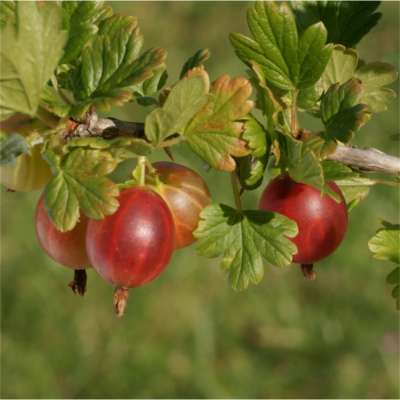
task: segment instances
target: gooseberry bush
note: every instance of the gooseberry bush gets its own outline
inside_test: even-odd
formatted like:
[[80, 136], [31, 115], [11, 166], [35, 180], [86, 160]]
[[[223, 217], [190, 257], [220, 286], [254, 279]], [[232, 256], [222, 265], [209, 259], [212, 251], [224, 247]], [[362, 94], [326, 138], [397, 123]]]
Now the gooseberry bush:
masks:
[[[36, 211], [36, 233], [43, 250], [59, 263], [76, 271], [70, 287], [82, 295], [86, 285], [86, 268], [92, 267], [106, 281], [115, 286], [114, 304], [118, 315], [123, 315], [129, 289], [150, 282], [163, 272], [175, 251], [182, 251], [194, 242], [199, 254], [207, 258], [219, 258], [233, 288], [240, 291], [262, 281], [265, 263], [278, 267], [298, 263], [306, 278], [315, 279], [314, 264], [332, 253], [345, 238], [349, 212], [368, 196], [369, 190], [376, 184], [399, 185], [400, 160], [375, 149], [360, 149], [351, 145], [352, 139], [375, 114], [386, 110], [396, 93], [388, 86], [397, 80], [395, 68], [387, 63], [360, 59], [356, 46], [380, 20], [379, 2], [340, 1], [258, 2], [249, 5], [247, 16], [249, 34], [231, 33], [229, 37], [233, 52], [243, 63], [243, 76], [210, 77], [205, 65], [211, 53], [202, 48], [184, 62], [179, 77], [168, 77], [166, 50], [159, 48], [143, 50], [143, 37], [136, 17], [115, 14], [110, 6], [102, 2], [24, 2], [2, 1], [0, 5], [0, 116], [1, 124], [0, 163], [1, 182], [9, 192], [43, 190]], [[224, 172], [231, 182], [235, 207], [219, 203], [210, 194], [206, 181], [197, 170], [173, 162], [173, 149], [178, 143], [204, 161], [209, 167]], [[399, 225], [386, 222], [368, 244], [375, 257], [398, 264], [388, 277], [388, 282], [394, 285], [393, 295], [399, 305], [400, 248]], [[123, 121], [107, 116], [107, 111], [133, 101], [148, 111], [144, 121]], [[251, 209], [243, 209], [241, 198], [264, 183], [265, 187], [259, 202]], [[299, 123], [299, 113], [308, 113], [320, 121], [322, 129], [314, 132]], [[150, 162], [148, 156], [162, 149], [170, 156], [171, 162]], [[118, 172], [129, 160], [137, 160], [128, 176]]]

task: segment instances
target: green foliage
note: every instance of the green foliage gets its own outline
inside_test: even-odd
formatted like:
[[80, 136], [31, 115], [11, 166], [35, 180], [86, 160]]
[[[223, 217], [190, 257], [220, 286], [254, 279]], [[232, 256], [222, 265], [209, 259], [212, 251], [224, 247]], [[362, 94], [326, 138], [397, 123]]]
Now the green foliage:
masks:
[[354, 171], [350, 168], [338, 162], [327, 160], [323, 160], [322, 165], [325, 181], [334, 181], [340, 188], [344, 196], [348, 210], [351, 211], [361, 201], [367, 197], [371, 186], [375, 185], [374, 181], [368, 178], [361, 176], [361, 174]]
[[380, 260], [390, 261], [396, 264], [400, 264], [400, 225], [391, 224], [387, 222], [383, 222], [383, 228], [379, 229], [373, 238], [371, 238], [368, 244], [370, 251], [374, 253], [374, 257]]
[[109, 152], [97, 150], [87, 150], [78, 148], [71, 151], [66, 157], [62, 158], [54, 153], [47, 151], [45, 155], [50, 164], [55, 175], [46, 187], [45, 194], [45, 205], [50, 217], [60, 232], [72, 230], [78, 221], [81, 208], [86, 216], [93, 219], [100, 219], [115, 212], [119, 205], [116, 198], [119, 193], [118, 186], [105, 176], [113, 171], [116, 165], [115, 160]]
[[2, 75], [2, 81], [0, 87], [0, 119], [4, 119], [15, 112], [19, 112], [34, 116], [38, 108], [43, 87], [52, 75], [61, 57], [66, 38], [66, 32], [62, 30], [62, 14], [60, 8], [54, 4], [47, 4], [39, 6], [34, 2], [16, 2], [16, 9], [17, 20], [15, 25], [10, 22], [1, 30], [2, 44], [0, 50], [0, 68]]
[[[383, 227], [379, 229], [373, 237], [369, 240], [368, 245], [370, 250], [374, 255], [374, 257], [378, 259], [392, 262], [398, 265], [400, 265], [400, 225], [392, 224], [387, 222], [383, 222]], [[386, 280], [388, 284], [394, 285], [392, 292], [392, 296], [396, 301], [397, 308], [400, 309], [400, 266], [397, 266], [388, 276]]]
[[244, 121], [244, 129], [242, 137], [246, 140], [251, 152], [251, 155], [237, 159], [238, 167], [238, 175], [242, 188], [249, 190], [253, 190], [259, 186], [262, 182], [269, 157], [269, 144], [267, 140], [267, 135], [264, 128], [253, 116], [249, 116]]
[[324, 70], [331, 54], [331, 46], [325, 46], [327, 33], [322, 23], [318, 23], [309, 27], [299, 38], [294, 17], [288, 6], [284, 4], [278, 5], [272, 2], [258, 2], [248, 11], [248, 25], [254, 39], [252, 39], [240, 34], [230, 34], [231, 42], [239, 58], [250, 66], [252, 62], [256, 62], [261, 68], [268, 83], [277, 88], [284, 90], [292, 90], [306, 88], [316, 83]]
[[398, 77], [398, 73], [392, 65], [380, 62], [374, 62], [367, 64], [362, 64], [355, 72], [355, 77], [361, 81], [362, 85], [362, 95], [360, 101], [364, 104], [368, 105], [371, 111], [375, 113], [387, 110], [388, 105], [396, 96], [395, 92], [391, 89], [383, 87], [395, 82]]
[[297, 228], [295, 223], [287, 218], [276, 213], [252, 210], [246, 211], [239, 211], [225, 205], [214, 204], [204, 209], [201, 214], [201, 220], [197, 229], [194, 234], [200, 240], [196, 248], [201, 255], [211, 258], [223, 256], [221, 266], [228, 271], [231, 284], [234, 289], [239, 290], [246, 289], [250, 283], [258, 284], [263, 276], [263, 258], [272, 264], [281, 267], [290, 264], [293, 254], [297, 251], [296, 247], [287, 237], [294, 237], [297, 233]]
[[279, 135], [279, 140], [281, 156], [280, 157], [280, 166], [288, 170], [290, 177], [297, 182], [301, 182], [313, 186], [321, 191], [324, 186], [324, 178], [321, 164], [312, 149], [307, 142], [303, 142], [295, 139], [290, 136]]
[[1, 138], [0, 143], [0, 165], [15, 164], [15, 159], [20, 155], [29, 151], [29, 147], [24, 137], [15, 133], [10, 135], [5, 135]]
[[201, 66], [210, 58], [210, 53], [209, 49], [200, 49], [184, 63], [180, 75], [180, 79], [181, 79], [192, 69], [196, 67]]
[[183, 134], [185, 129], [189, 122], [194, 116], [204, 105], [207, 101], [207, 94], [209, 87], [208, 77], [203, 74], [192, 76], [179, 81], [172, 89], [162, 107], [154, 109], [146, 118], [145, 129], [147, 138], [155, 145], [159, 145], [166, 137], [175, 133]]
[[386, 63], [378, 62], [369, 63], [359, 62], [358, 53], [353, 49], [348, 49], [340, 45], [334, 47], [331, 58], [324, 72], [318, 85], [320, 91], [327, 91], [333, 85], [338, 83], [343, 84], [351, 79], [355, 79], [359, 81], [361, 86], [360, 91], [359, 103], [367, 105], [372, 113], [382, 112], [386, 110], [389, 104], [396, 96], [394, 91], [386, 86], [391, 84], [397, 79], [398, 75], [395, 69], [392, 65]]
[[143, 39], [138, 27], [137, 19], [133, 17], [115, 15], [102, 21], [100, 25], [99, 30], [94, 39], [82, 54], [82, 62], [73, 77], [73, 91], [77, 101], [74, 112], [79, 115], [92, 104], [106, 110], [113, 105], [121, 105], [132, 98], [133, 93], [132, 86], [141, 83], [153, 75], [153, 70], [158, 68], [165, 61], [166, 53], [161, 49], [155, 49], [147, 51], [139, 56], [143, 43]]
[[338, 140], [345, 143], [349, 141], [353, 136], [354, 132], [358, 130], [370, 118], [371, 114], [367, 106], [363, 104], [360, 104], [360, 100], [362, 88], [359, 81], [352, 79], [341, 85], [337, 84], [332, 85], [323, 95], [321, 99], [321, 117], [326, 129], [326, 137], [330, 139]]
[[68, 39], [64, 50], [64, 54], [60, 63], [74, 63], [81, 54], [86, 45], [92, 40], [99, 30], [99, 23], [104, 19], [112, 15], [112, 10], [110, 6], [106, 6], [102, 1], [66, 1], [62, 3], [64, 27], [68, 30]]
[[354, 47], [377, 23], [381, 17], [381, 13], [375, 12], [381, 2], [377, 1], [330, 1], [326, 0], [320, 1], [313, 1], [302, 1], [290, 3], [295, 13], [297, 22], [300, 28], [304, 30], [311, 25], [321, 21], [325, 26], [328, 32], [328, 42], [344, 45], [348, 47]]
[[247, 98], [251, 95], [252, 89], [250, 83], [245, 79], [240, 77], [234, 78], [224, 75], [217, 79], [211, 86], [207, 102], [203, 108], [197, 113], [186, 128], [184, 136], [191, 148], [196, 153], [213, 167], [225, 171], [233, 171], [237, 165], [232, 157], [241, 157], [247, 155], [249, 152], [245, 142], [241, 138], [243, 127], [243, 123], [237, 122], [251, 111], [254, 103]]

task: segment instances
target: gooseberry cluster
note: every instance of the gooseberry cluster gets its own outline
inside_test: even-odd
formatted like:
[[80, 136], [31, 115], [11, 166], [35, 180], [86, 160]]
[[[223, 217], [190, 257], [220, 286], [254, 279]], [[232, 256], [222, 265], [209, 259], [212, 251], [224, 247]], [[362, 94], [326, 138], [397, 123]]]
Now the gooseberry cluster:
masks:
[[[114, 304], [117, 315], [123, 315], [128, 295], [128, 289], [140, 286], [152, 281], [162, 273], [167, 266], [174, 251], [190, 245], [195, 241], [193, 234], [199, 223], [201, 211], [211, 203], [211, 196], [206, 183], [200, 175], [188, 167], [171, 162], [155, 162], [151, 167], [156, 174], [149, 174], [145, 185], [137, 185], [127, 188], [120, 193], [118, 210], [113, 214], [101, 220], [90, 219], [82, 214], [79, 222], [71, 231], [61, 232], [55, 227], [46, 210], [43, 194], [39, 199], [36, 211], [36, 231], [39, 242], [47, 255], [60, 264], [74, 270], [76, 275], [70, 285], [74, 292], [83, 295], [86, 288], [86, 277], [85, 268], [92, 266], [103, 279], [115, 287]], [[263, 191], [259, 204], [260, 209], [279, 213], [295, 221], [298, 227], [298, 235], [292, 239], [298, 249], [292, 262], [300, 264], [306, 278], [315, 279], [313, 264], [325, 258], [335, 251], [344, 238], [348, 220], [346, 204], [342, 192], [334, 182], [328, 182], [328, 187], [339, 196], [340, 202], [311, 186], [293, 181], [286, 173], [272, 180]], [[6, 184], [10, 181], [10, 171], [1, 169], [2, 184]], [[11, 172], [11, 176], [15, 178], [17, 169], [21, 168], [17, 164]], [[42, 169], [30, 169], [42, 174]], [[25, 157], [36, 158], [34, 153]], [[29, 159], [22, 161], [28, 163], [33, 161]]]
[[43, 196], [39, 200], [36, 213], [36, 230], [38, 239], [45, 252], [58, 263], [75, 270], [75, 280], [70, 284], [75, 293], [84, 294], [86, 281], [82, 277], [82, 269], [91, 265], [102, 278], [116, 287], [114, 302], [117, 314], [122, 316], [126, 302], [128, 289], [146, 284], [160, 275], [169, 263], [174, 250], [190, 245], [194, 241], [193, 232], [197, 226], [201, 210], [210, 204], [210, 194], [206, 184], [199, 174], [189, 168], [170, 162], [158, 162], [152, 166], [158, 172], [156, 181], [143, 186], [139, 185], [123, 190], [119, 197], [119, 208], [114, 214], [101, 220], [91, 220], [82, 215], [80, 221], [72, 231], [61, 232], [56, 229], [46, 211]]

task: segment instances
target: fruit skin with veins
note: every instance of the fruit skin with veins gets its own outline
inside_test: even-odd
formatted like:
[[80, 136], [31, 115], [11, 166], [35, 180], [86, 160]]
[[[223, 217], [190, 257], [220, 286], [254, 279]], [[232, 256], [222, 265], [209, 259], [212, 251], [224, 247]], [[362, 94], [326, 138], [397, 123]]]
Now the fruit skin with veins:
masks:
[[298, 252], [293, 256], [293, 262], [303, 264], [312, 264], [328, 256], [335, 251], [342, 241], [346, 232], [348, 221], [348, 213], [342, 192], [334, 182], [328, 182], [330, 189], [340, 196], [340, 203], [336, 202], [332, 197], [327, 194], [321, 195], [320, 191], [311, 186], [293, 181], [288, 175], [281, 175], [271, 181], [267, 186], [262, 194], [259, 204], [259, 209], [277, 212], [297, 222], [299, 232], [297, 236], [291, 239], [296, 244]]
[[181, 248], [192, 244], [195, 240], [192, 232], [197, 228], [200, 217], [200, 212], [211, 203], [211, 197], [207, 185], [201, 176], [189, 168], [172, 162], [157, 162], [152, 165], [156, 170], [160, 181], [156, 189], [167, 203], [172, 213], [174, 219], [176, 236], [176, 247]]
[[175, 244], [175, 236], [173, 218], [167, 205], [158, 194], [143, 186], [138, 186], [124, 190], [120, 195], [119, 200], [120, 206], [115, 213], [100, 220], [89, 220], [86, 238], [86, 247], [91, 264], [103, 279], [118, 287], [129, 288], [140, 286], [153, 280], [165, 269], [172, 255]]
[[2, 184], [8, 189], [19, 192], [28, 192], [40, 189], [44, 187], [48, 183], [52, 176], [49, 166], [45, 160], [41, 156], [41, 145], [34, 145], [31, 149], [30, 153], [26, 153], [21, 155], [16, 158], [15, 164], [11, 165], [5, 165], [0, 167], [0, 183]]
[[35, 224], [37, 237], [41, 246], [48, 256], [58, 263], [75, 270], [81, 270], [90, 267], [90, 263], [87, 255], [85, 242], [88, 219], [82, 214], [80, 220], [75, 227], [71, 231], [61, 232], [57, 229], [49, 217], [45, 207], [44, 196], [42, 195], [39, 200], [36, 210]]

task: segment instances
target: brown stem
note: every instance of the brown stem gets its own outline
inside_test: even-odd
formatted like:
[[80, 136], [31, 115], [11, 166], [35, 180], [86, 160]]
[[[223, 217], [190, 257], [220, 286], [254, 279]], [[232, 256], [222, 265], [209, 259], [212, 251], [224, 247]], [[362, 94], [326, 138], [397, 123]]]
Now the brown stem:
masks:
[[115, 291], [113, 299], [113, 303], [114, 305], [115, 311], [118, 317], [123, 317], [124, 313], [129, 295], [128, 288], [124, 287], [117, 287]]
[[[364, 149], [338, 144], [335, 152], [329, 155], [327, 159], [338, 161], [344, 164], [367, 171], [377, 171], [392, 174], [400, 174], [400, 158], [386, 154], [374, 148]], [[129, 122], [123, 121], [113, 118], [100, 118], [93, 112], [93, 116], [91, 121], [78, 125], [73, 134], [74, 136], [97, 135], [106, 138], [112, 138], [120, 136], [128, 136], [140, 138], [146, 140], [144, 129], [144, 124], [139, 122]], [[296, 106], [292, 107], [292, 122], [291, 127], [292, 133], [298, 134], [297, 115]], [[160, 147], [170, 146], [181, 140], [181, 138], [172, 133], [170, 137], [160, 144]]]
[[334, 153], [328, 156], [328, 159], [341, 162], [347, 165], [353, 166], [363, 170], [370, 171], [386, 172], [392, 174], [400, 174], [400, 158], [386, 154], [379, 150], [373, 148], [363, 149], [338, 144]]
[[316, 279], [316, 274], [313, 268], [313, 264], [301, 264], [301, 269], [305, 279], [312, 281]]
[[78, 294], [82, 296], [85, 294], [87, 285], [87, 277], [86, 270], [84, 269], [78, 269], [74, 271], [74, 278], [68, 285], [72, 290], [75, 294]]

